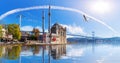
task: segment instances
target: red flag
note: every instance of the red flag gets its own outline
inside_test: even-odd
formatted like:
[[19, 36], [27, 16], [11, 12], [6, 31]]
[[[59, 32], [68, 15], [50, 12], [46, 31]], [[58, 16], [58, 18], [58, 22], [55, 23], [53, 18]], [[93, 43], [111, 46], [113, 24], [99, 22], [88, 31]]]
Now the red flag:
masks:
[[53, 36], [52, 41], [56, 41], [56, 37], [54, 37]]

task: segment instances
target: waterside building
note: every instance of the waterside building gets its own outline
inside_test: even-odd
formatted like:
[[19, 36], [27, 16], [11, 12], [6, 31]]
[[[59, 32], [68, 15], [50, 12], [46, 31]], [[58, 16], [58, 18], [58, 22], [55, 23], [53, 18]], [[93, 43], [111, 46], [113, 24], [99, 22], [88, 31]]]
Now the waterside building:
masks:
[[52, 38], [52, 42], [50, 43], [54, 43], [54, 41], [55, 41], [60, 44], [66, 44], [67, 43], [66, 34], [66, 27], [64, 27], [61, 25], [57, 23], [55, 23], [51, 28]]

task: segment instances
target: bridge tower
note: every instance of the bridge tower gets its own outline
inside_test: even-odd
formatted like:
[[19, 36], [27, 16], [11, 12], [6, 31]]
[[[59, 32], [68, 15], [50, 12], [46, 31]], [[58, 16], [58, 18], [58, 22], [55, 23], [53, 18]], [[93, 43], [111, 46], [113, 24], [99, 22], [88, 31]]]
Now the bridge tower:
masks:
[[93, 30], [92, 34], [92, 38], [94, 41], [95, 37], [95, 32]]

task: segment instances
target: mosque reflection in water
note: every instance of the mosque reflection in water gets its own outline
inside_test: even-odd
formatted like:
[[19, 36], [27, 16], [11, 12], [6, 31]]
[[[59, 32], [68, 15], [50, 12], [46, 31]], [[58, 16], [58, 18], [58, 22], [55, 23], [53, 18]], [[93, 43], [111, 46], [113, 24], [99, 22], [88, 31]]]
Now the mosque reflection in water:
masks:
[[51, 53], [51, 57], [52, 55], [53, 59], [60, 59], [61, 56], [65, 56], [66, 54], [66, 46], [64, 45], [60, 45], [62, 46], [52, 46]]
[[[0, 63], [8, 63], [4, 61], [14, 60], [12, 61], [17, 60], [19, 61], [15, 63], [21, 63], [25, 61], [22, 61], [22, 56], [31, 56], [29, 55], [33, 56], [37, 56], [41, 57], [40, 60], [41, 63], [45, 63], [43, 62], [48, 61], [50, 63], [52, 58], [53, 59], [55, 59], [53, 60], [59, 59], [62, 57], [60, 56], [65, 56], [66, 54], [66, 45], [60, 45], [46, 46], [38, 46], [36, 45], [26, 46], [17, 45], [13, 46], [9, 45], [7, 46], [0, 46]], [[48, 60], [45, 60], [45, 58], [48, 58]], [[49, 56], [46, 56], [47, 55]]]

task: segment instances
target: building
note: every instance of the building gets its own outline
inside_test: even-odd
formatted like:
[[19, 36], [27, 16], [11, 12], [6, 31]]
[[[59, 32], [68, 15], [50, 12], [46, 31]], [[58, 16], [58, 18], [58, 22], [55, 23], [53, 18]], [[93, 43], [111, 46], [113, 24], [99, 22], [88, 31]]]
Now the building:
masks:
[[42, 42], [43, 39], [44, 43], [49, 43], [49, 33], [44, 33], [44, 35], [42, 34], [40, 34], [39, 40]]
[[51, 31], [52, 39], [51, 37], [52, 42], [50, 43], [55, 43], [56, 42], [60, 44], [66, 44], [67, 43], [66, 34], [66, 27], [64, 27], [61, 25], [57, 23], [56, 23], [51, 27]]
[[[53, 44], [66, 44], [67, 43], [66, 34], [66, 28], [57, 23], [55, 23], [51, 28], [51, 42]], [[48, 33], [44, 33], [44, 35], [40, 34], [40, 38], [39, 39], [40, 41], [44, 40], [44, 43], [49, 43], [50, 41], [50, 35], [49, 37], [50, 34]]]
[[2, 34], [1, 35], [3, 36], [1, 36], [3, 40], [12, 40], [13, 39], [13, 35], [11, 34], [6, 34], [7, 30], [6, 32], [5, 28], [2, 28]]
[[2, 38], [5, 38], [6, 36], [6, 31], [3, 27], [2, 29]]
[[13, 35], [11, 34], [7, 34], [6, 39], [10, 41], [13, 40]]
[[[55, 23], [51, 28], [51, 42], [50, 39], [50, 33], [46, 33], [45, 31], [44, 35], [42, 32], [39, 32], [39, 36], [38, 41], [39, 39], [42, 44], [43, 42], [41, 41], [44, 41], [44, 43], [49, 43], [49, 42], [53, 44], [66, 44], [67, 43], [66, 34], [66, 28], [61, 25], [57, 23]], [[21, 31], [21, 39], [24, 41], [28, 40], [26, 39], [30, 40], [33, 39], [28, 37], [33, 35], [29, 32], [30, 33], [28, 33], [24, 31]]]
[[29, 36], [30, 32], [25, 31], [21, 31], [21, 40], [20, 41], [24, 42], [28, 40], [29, 38]]

